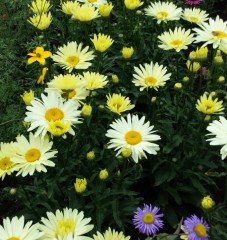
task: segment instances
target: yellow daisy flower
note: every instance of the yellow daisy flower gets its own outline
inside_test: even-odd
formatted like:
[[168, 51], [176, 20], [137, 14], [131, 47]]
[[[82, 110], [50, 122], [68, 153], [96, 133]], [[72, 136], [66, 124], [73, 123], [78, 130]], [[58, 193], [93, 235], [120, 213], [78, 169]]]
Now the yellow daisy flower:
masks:
[[44, 84], [44, 80], [46, 75], [46, 73], [48, 70], [47, 66], [46, 68], [45, 66], [42, 70], [42, 72], [40, 76], [37, 81], [37, 84]]
[[110, 14], [113, 8], [113, 7], [112, 3], [107, 3], [99, 5], [98, 10], [99, 8], [99, 12], [102, 17], [109, 17]]
[[159, 38], [161, 44], [157, 46], [165, 50], [175, 49], [178, 52], [182, 50], [183, 49], [187, 49], [188, 47], [186, 46], [190, 44], [194, 41], [193, 34], [191, 34], [191, 30], [190, 29], [186, 31], [185, 29], [180, 27], [178, 29], [177, 27], [173, 30], [175, 31], [170, 30], [163, 33], [159, 36], [158, 35], [158, 40]]
[[198, 8], [185, 8], [183, 13], [181, 17], [183, 19], [189, 22], [194, 23], [199, 25], [199, 24], [203, 23], [208, 20], [208, 14], [204, 11]]
[[21, 96], [23, 100], [26, 105], [31, 105], [31, 102], [34, 98], [34, 91], [30, 90], [29, 92], [25, 91]]
[[70, 15], [72, 15], [75, 10], [78, 6], [80, 6], [78, 2], [76, 1], [67, 1], [63, 3], [62, 6], [62, 10], [65, 14]]
[[99, 17], [100, 17], [98, 9], [96, 9], [96, 7], [90, 4], [86, 4], [76, 7], [72, 15], [72, 19], [77, 20], [83, 22], [88, 22]]
[[205, 114], [211, 115], [209, 114], [215, 114], [217, 113], [222, 114], [221, 111], [224, 110], [223, 104], [222, 106], [223, 101], [218, 101], [218, 98], [213, 99], [213, 95], [211, 92], [209, 95], [206, 93], [205, 93], [200, 97], [201, 98], [197, 100], [196, 107], [197, 110]]
[[102, 88], [108, 83], [107, 78], [108, 77], [101, 74], [94, 72], [84, 72], [82, 76], [82, 79], [85, 81], [86, 85], [86, 89], [90, 90], [94, 90]]
[[124, 3], [127, 9], [131, 10], [135, 10], [136, 9], [142, 5], [144, 5], [142, 4], [144, 3], [139, 0], [124, 0]]
[[136, 106], [132, 104], [131, 105], [130, 99], [127, 97], [125, 97], [120, 94], [113, 94], [111, 97], [110, 93], [107, 97], [107, 106], [109, 110], [120, 115], [122, 114], [120, 113], [130, 110]]
[[52, 21], [52, 16], [50, 12], [48, 13], [36, 14], [27, 21], [39, 30], [43, 30], [47, 29]]
[[42, 65], [43, 65], [47, 62], [46, 61], [45, 59], [50, 57], [51, 55], [52, 57], [52, 53], [49, 51], [44, 51], [44, 48], [42, 47], [36, 47], [36, 49], [32, 52], [34, 53], [30, 53], [26, 54], [31, 57], [27, 60], [28, 64], [31, 64], [37, 61]]
[[98, 35], [94, 34], [93, 39], [90, 40], [93, 42], [94, 46], [97, 51], [102, 52], [106, 51], [113, 43], [114, 42], [110, 37], [110, 36], [99, 33]]
[[30, 9], [36, 14], [42, 15], [40, 14], [45, 13], [46, 13], [50, 10], [51, 6], [50, 7], [50, 2], [46, 0], [36, 0], [31, 2], [31, 7], [29, 4]]

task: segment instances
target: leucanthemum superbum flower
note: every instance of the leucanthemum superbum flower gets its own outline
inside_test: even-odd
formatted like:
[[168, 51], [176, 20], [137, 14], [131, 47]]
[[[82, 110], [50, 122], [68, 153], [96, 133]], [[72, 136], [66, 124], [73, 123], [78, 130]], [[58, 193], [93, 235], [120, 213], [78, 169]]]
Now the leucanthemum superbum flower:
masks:
[[65, 45], [62, 46], [64, 47], [59, 47], [57, 52], [52, 57], [53, 61], [58, 65], [64, 69], [68, 70], [70, 73], [74, 69], [86, 69], [91, 66], [91, 62], [90, 61], [94, 59], [93, 51], [89, 51], [89, 47], [87, 46], [84, 48], [82, 48], [82, 43], [78, 44], [77, 42], [69, 42]]
[[94, 34], [93, 39], [90, 39], [93, 43], [96, 50], [96, 51], [103, 52], [107, 50], [113, 43], [114, 42], [110, 36], [99, 33], [98, 35]]
[[47, 13], [50, 9], [51, 8], [50, 3], [48, 0], [36, 0], [31, 2], [31, 7], [29, 4], [30, 9], [35, 13], [38, 14]]
[[83, 75], [81, 75], [82, 80], [85, 81], [86, 87], [86, 89], [91, 91], [94, 90], [102, 88], [106, 86], [108, 82], [107, 77], [107, 76], [100, 74], [96, 72], [84, 72]]
[[131, 102], [129, 98], [121, 95], [122, 94], [115, 94], [106, 96], [107, 98], [107, 108], [111, 111], [120, 115], [124, 112], [132, 109], [136, 106], [133, 104], [131, 104]]
[[23, 135], [17, 137], [16, 140], [14, 148], [15, 148], [15, 153], [13, 157], [12, 158], [12, 162], [16, 164], [15, 167], [16, 170], [19, 171], [17, 174], [18, 175], [22, 174], [22, 178], [23, 177], [27, 175], [33, 175], [35, 171], [42, 172], [47, 172], [46, 166], [50, 167], [54, 167], [55, 163], [49, 159], [54, 158], [57, 153], [57, 150], [52, 150], [53, 142], [51, 141], [47, 138], [42, 139], [40, 136], [35, 137], [32, 132], [29, 135], [29, 139], [28, 139]]
[[176, 27], [172, 32], [172, 30], [166, 31], [160, 35], [159, 34], [158, 38], [160, 41], [160, 45], [157, 45], [161, 48], [165, 50], [169, 50], [173, 49], [177, 52], [181, 51], [182, 49], [186, 49], [189, 47], [186, 47], [194, 41], [193, 34], [191, 34], [191, 30], [190, 29], [186, 31], [186, 29], [180, 27]]
[[152, 207], [152, 205], [143, 204], [145, 205], [144, 206], [143, 208], [137, 208], [137, 210], [134, 214], [133, 221], [133, 223], [136, 229], [138, 229], [140, 233], [147, 234], [145, 235], [150, 236], [156, 234], [163, 226], [163, 220], [161, 219], [164, 215], [162, 213], [158, 213], [160, 209], [161, 208], [155, 207], [157, 206]]
[[176, 5], [171, 2], [163, 2], [157, 1], [159, 2], [154, 2], [149, 5], [145, 10], [145, 14], [154, 18], [157, 19], [157, 23], [159, 24], [162, 22], [172, 21], [175, 20], [179, 20], [181, 15], [182, 9], [183, 8], [178, 8]]
[[182, 227], [183, 231], [184, 231], [187, 238], [187, 239], [200, 240], [208, 240], [208, 235], [209, 227], [205, 220], [202, 217], [201, 219], [196, 216], [197, 215], [192, 215], [184, 220]]
[[194, 23], [198, 25], [202, 23], [203, 23], [208, 20], [208, 16], [209, 16], [206, 11], [202, 10], [198, 8], [185, 8], [181, 17], [183, 19], [189, 22]]
[[62, 12], [63, 12], [68, 15], [72, 15], [75, 10], [79, 5], [80, 4], [76, 1], [66, 1], [65, 3], [64, 1], [61, 7], [62, 7]]
[[1, 177], [3, 181], [6, 175], [11, 175], [11, 173], [15, 171], [15, 163], [12, 162], [12, 157], [13, 157], [15, 153], [14, 146], [14, 142], [9, 143], [5, 143], [1, 142], [0, 147], [0, 179]]
[[140, 120], [138, 115], [132, 115], [128, 114], [126, 119], [122, 117], [116, 120], [109, 126], [112, 128], [107, 131], [106, 136], [111, 139], [108, 143], [108, 149], [114, 148], [115, 151], [117, 151], [117, 156], [121, 154], [122, 150], [123, 149], [127, 148], [131, 149], [132, 155], [132, 159], [137, 163], [142, 156], [146, 158], [146, 153], [156, 155], [159, 148], [158, 144], [152, 143], [155, 141], [160, 140], [160, 136], [155, 134], [153, 130], [154, 126], [150, 125], [150, 122], [145, 122], [145, 117], [143, 116]]
[[227, 53], [227, 21], [223, 21], [218, 15], [216, 18], [217, 19], [209, 19], [209, 22], [205, 22], [201, 24], [200, 23], [200, 28], [195, 28], [193, 29], [196, 33], [195, 41], [196, 43], [203, 42], [205, 43], [201, 46], [203, 47], [209, 44], [212, 44], [214, 49], [218, 48], [225, 53]]
[[97, 233], [93, 235], [93, 240], [129, 240], [130, 238], [130, 236], [127, 236], [127, 237], [122, 233], [124, 232], [117, 232], [116, 230], [112, 229], [109, 226], [108, 230], [106, 230], [103, 234], [99, 232], [97, 232]]
[[91, 4], [95, 6], [96, 7], [100, 6], [102, 4], [106, 4], [107, 2], [107, 0], [78, 0], [78, 2], [80, 2], [84, 4]]
[[71, 19], [76, 20], [83, 22], [89, 22], [95, 19], [100, 17], [100, 16], [99, 12], [97, 8], [91, 4], [83, 4], [85, 5], [80, 5], [76, 8], [75, 8], [73, 12], [72, 17]]
[[205, 114], [209, 114], [207, 115], [214, 114], [222, 114], [222, 112], [220, 111], [224, 110], [223, 104], [222, 106], [223, 101], [218, 101], [218, 98], [213, 99], [214, 96], [213, 93], [207, 94], [209, 93], [204, 93], [197, 101], [196, 106], [197, 110]]
[[66, 240], [68, 236], [73, 236], [75, 239], [92, 240], [92, 239], [83, 235], [85, 234], [92, 230], [94, 226], [90, 224], [91, 218], [84, 218], [84, 213], [83, 211], [79, 212], [77, 209], [65, 208], [62, 210], [64, 211], [56, 210], [55, 214], [51, 212], [47, 212], [47, 218], [42, 217], [41, 222], [43, 223], [39, 225], [39, 229], [44, 233], [44, 236], [39, 240], [51, 240], [55, 239], [57, 240], [66, 238]]
[[36, 14], [29, 18], [28, 22], [38, 29], [40, 30], [44, 30], [48, 28], [49, 28], [50, 25], [52, 21], [52, 16], [50, 12], [48, 13]]
[[154, 63], [152, 62], [149, 64], [146, 63], [142, 65], [140, 63], [139, 67], [134, 67], [133, 81], [132, 81], [135, 85], [140, 87], [140, 91], [143, 91], [144, 89], [153, 88], [157, 91], [160, 86], [164, 86], [166, 83], [166, 81], [170, 79], [171, 73], [167, 73], [167, 68], [162, 65], [157, 64], [159, 63]]
[[51, 81], [47, 83], [49, 87], [45, 89], [46, 92], [53, 91], [57, 92], [57, 93], [61, 94], [61, 96], [67, 99], [72, 99], [78, 103], [78, 105], [82, 105], [83, 100], [85, 100], [89, 93], [85, 86], [86, 85], [85, 81], [83, 81], [79, 75], [70, 74], [66, 74], [64, 75], [60, 74], [60, 75], [54, 77]]
[[15, 216], [11, 219], [7, 217], [6, 219], [3, 219], [3, 223], [2, 227], [0, 224], [0, 240], [24, 240], [36, 240], [40, 239], [41, 236], [42, 238], [43, 233], [38, 230], [38, 228], [39, 224], [36, 224], [32, 225], [32, 221], [30, 221], [26, 223], [25, 222], [24, 216], [22, 216], [19, 218]]
[[220, 151], [221, 156], [222, 160], [226, 158], [227, 154], [227, 119], [221, 116], [220, 115], [219, 120], [215, 120], [211, 123], [208, 125], [207, 129], [210, 133], [206, 136], [213, 137], [206, 140], [210, 142], [210, 145], [214, 146], [221, 145], [222, 147]]
[[54, 92], [50, 92], [46, 95], [42, 94], [41, 97], [42, 100], [36, 98], [31, 102], [31, 106], [27, 106], [27, 110], [26, 114], [25, 121], [32, 123], [28, 131], [32, 131], [36, 128], [35, 136], [41, 135], [43, 139], [45, 135], [49, 130], [50, 125], [55, 123], [56, 121], [60, 121], [64, 124], [69, 124], [70, 126], [68, 132], [73, 135], [75, 134], [74, 130], [72, 129], [72, 125], [80, 123], [80, 118], [79, 118], [81, 111], [78, 110], [78, 104], [71, 99], [65, 101], [58, 93]]

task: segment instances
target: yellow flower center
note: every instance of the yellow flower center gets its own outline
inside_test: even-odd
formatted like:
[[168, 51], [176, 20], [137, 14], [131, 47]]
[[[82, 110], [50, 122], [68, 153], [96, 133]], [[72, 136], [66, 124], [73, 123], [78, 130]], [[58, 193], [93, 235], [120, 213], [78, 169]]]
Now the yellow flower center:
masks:
[[63, 219], [59, 221], [58, 224], [55, 236], [58, 240], [58, 236], [62, 237], [62, 238], [66, 237], [69, 233], [74, 233], [75, 228], [76, 224], [76, 222], [72, 219]]
[[200, 223], [198, 224], [194, 227], [194, 230], [197, 235], [197, 236], [201, 237], [205, 237], [206, 235], [206, 230], [204, 225]]
[[175, 47], [176, 48], [181, 46], [182, 45], [182, 41], [178, 39], [174, 40], [170, 43], [173, 47]]
[[151, 76], [150, 77], [146, 77], [145, 80], [145, 84], [149, 86], [155, 86], [156, 82], [157, 84], [157, 79]]
[[190, 17], [190, 21], [196, 23], [198, 22], [198, 18], [196, 17]]
[[11, 237], [6, 240], [20, 240], [20, 238], [15, 237]]
[[127, 143], [131, 145], [135, 145], [141, 142], [142, 141], [142, 137], [140, 133], [136, 131], [132, 130], [130, 131], [128, 131], [125, 135], [125, 139]]
[[40, 150], [35, 148], [32, 148], [28, 150], [25, 154], [25, 158], [27, 161], [28, 162], [34, 162], [40, 159], [41, 155], [41, 154]]
[[218, 38], [218, 39], [223, 38], [227, 38], [227, 33], [220, 31], [216, 30], [218, 31], [212, 31], [212, 35]]
[[78, 57], [74, 56], [69, 56], [71, 57], [68, 57], [66, 61], [71, 65], [75, 66], [79, 63], [80, 59]]
[[93, 3], [97, 2], [97, 0], [88, 0], [88, 2]]
[[60, 120], [64, 118], [64, 114], [62, 110], [57, 108], [53, 108], [49, 109], [46, 111], [45, 116], [46, 120], [51, 121], [55, 121]]
[[41, 54], [40, 53], [36, 53], [36, 57], [39, 58], [41, 58]]
[[154, 222], [155, 218], [153, 214], [151, 213], [148, 213], [144, 214], [143, 218], [143, 222], [147, 224], [152, 224]]
[[159, 11], [157, 15], [159, 17], [157, 18], [164, 19], [168, 16], [168, 13], [164, 11], [161, 11], [160, 13]]
[[9, 169], [12, 165], [12, 161], [11, 163], [10, 159], [11, 158], [5, 157], [1, 159], [0, 160], [0, 170], [6, 170]]

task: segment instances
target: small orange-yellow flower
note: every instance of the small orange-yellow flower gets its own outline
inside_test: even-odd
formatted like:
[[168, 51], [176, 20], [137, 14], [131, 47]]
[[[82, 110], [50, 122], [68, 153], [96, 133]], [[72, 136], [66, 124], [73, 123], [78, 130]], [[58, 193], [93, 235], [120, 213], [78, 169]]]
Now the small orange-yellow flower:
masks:
[[27, 55], [31, 57], [28, 60], [28, 64], [32, 64], [32, 63], [37, 61], [42, 65], [43, 65], [47, 62], [46, 61], [45, 59], [50, 57], [51, 55], [52, 57], [52, 53], [49, 51], [44, 51], [44, 48], [42, 47], [36, 47], [36, 49], [32, 52], [34, 53], [28, 53]]
[[104, 3], [106, 4], [101, 4], [99, 7], [99, 12], [102, 17], [109, 17], [110, 14], [113, 8], [113, 7], [112, 3]]
[[46, 73], [48, 70], [47, 66], [46, 68], [45, 66], [42, 70], [42, 72], [40, 76], [37, 81], [37, 84], [44, 84], [44, 81]]

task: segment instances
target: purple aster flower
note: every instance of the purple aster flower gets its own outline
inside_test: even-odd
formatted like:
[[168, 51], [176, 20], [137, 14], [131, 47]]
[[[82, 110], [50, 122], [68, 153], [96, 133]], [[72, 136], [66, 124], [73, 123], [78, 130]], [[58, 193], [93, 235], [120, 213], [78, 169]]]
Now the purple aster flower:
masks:
[[196, 215], [192, 215], [184, 220], [183, 225], [183, 229], [186, 234], [188, 238], [186, 239], [191, 240], [208, 240], [208, 236], [207, 232], [209, 231], [209, 227], [205, 220], [201, 217], [201, 219], [199, 219]]
[[152, 235], [157, 234], [155, 233], [164, 226], [163, 221], [159, 218], [165, 216], [162, 214], [158, 214], [158, 211], [161, 209], [157, 207], [153, 207], [150, 205], [144, 204], [144, 206], [141, 210], [141, 208], [137, 208], [137, 210], [134, 215], [133, 222], [134, 225], [139, 231], [140, 232], [147, 235]]
[[204, 0], [185, 0], [185, 4], [194, 5], [198, 5], [199, 4]]

